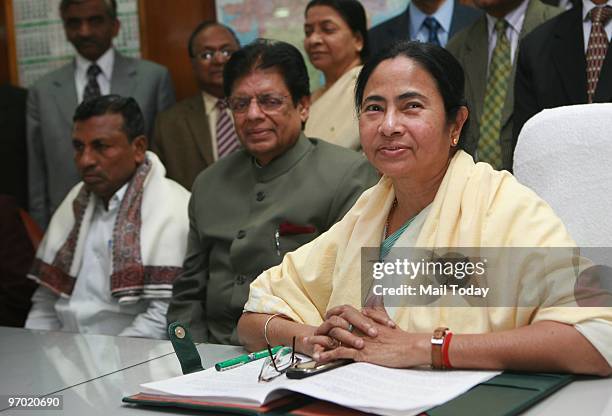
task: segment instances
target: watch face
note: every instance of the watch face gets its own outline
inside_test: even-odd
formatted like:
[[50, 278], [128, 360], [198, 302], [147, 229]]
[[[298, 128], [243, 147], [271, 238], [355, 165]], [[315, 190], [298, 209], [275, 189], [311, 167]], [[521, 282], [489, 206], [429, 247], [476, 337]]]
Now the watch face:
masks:
[[433, 333], [433, 338], [443, 338], [446, 334], [446, 333], [449, 329], [445, 327], [439, 327], [435, 329]]

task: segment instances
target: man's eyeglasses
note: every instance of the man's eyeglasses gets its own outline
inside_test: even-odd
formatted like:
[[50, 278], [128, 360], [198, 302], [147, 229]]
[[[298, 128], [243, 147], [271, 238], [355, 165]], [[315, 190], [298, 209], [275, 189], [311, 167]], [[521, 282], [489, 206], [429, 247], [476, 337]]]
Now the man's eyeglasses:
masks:
[[269, 355], [265, 360], [262, 366], [258, 379], [259, 382], [265, 382], [273, 380], [286, 372], [291, 367], [301, 362], [301, 359], [295, 355], [295, 337], [293, 337], [291, 348], [287, 347], [283, 347], [274, 354], [273, 355], [271, 347], [268, 343], [267, 347]]
[[210, 61], [218, 54], [219, 54], [225, 59], [227, 59], [231, 57], [231, 56], [235, 51], [231, 49], [221, 49], [219, 50], [206, 50], [195, 55], [195, 56], [201, 60], [206, 61]]
[[247, 111], [252, 100], [255, 99], [258, 105], [263, 112], [272, 113], [279, 110], [285, 103], [289, 95], [266, 94], [245, 97], [230, 97], [228, 100], [228, 107], [235, 113], [243, 113]]

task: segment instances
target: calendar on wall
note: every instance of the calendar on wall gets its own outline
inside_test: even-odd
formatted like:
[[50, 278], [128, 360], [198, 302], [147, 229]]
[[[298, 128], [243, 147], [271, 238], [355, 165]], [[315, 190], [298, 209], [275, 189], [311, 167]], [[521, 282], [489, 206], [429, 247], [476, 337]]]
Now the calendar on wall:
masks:
[[[21, 86], [27, 87], [45, 74], [69, 62], [75, 54], [75, 50], [65, 37], [63, 26], [59, 14], [59, 6], [60, 0], [13, 0], [17, 63], [19, 82]], [[121, 23], [119, 34], [114, 41], [115, 47], [123, 54], [134, 57], [140, 57], [140, 38], [138, 12], [138, 0], [117, 0], [118, 18]]]

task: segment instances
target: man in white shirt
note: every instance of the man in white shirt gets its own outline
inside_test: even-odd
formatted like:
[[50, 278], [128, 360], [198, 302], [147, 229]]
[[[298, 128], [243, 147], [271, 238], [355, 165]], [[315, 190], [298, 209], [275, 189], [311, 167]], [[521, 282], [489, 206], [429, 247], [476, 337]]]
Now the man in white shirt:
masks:
[[469, 124], [465, 144], [465, 150], [472, 154], [477, 161], [487, 162], [497, 169], [512, 170], [514, 143], [512, 136], [513, 93], [514, 89], [515, 59], [520, 39], [540, 24], [558, 14], [560, 9], [546, 5], [537, 0], [475, 0], [476, 6], [485, 11], [485, 15], [454, 37], [446, 47], [457, 58], [464, 68], [466, 98], [470, 111]]
[[212, 21], [204, 21], [194, 29], [187, 46], [193, 69], [200, 91], [197, 95], [186, 99], [160, 114], [156, 121], [153, 148], [167, 168], [168, 176], [190, 189], [197, 175], [214, 162], [238, 149], [240, 145], [233, 126], [233, 119], [225, 101], [223, 90], [223, 69], [233, 52], [239, 49], [239, 43], [233, 31], [228, 27]]
[[40, 284], [32, 299], [33, 305], [26, 322], [26, 328], [157, 338], [166, 338], [166, 313], [174, 279], [181, 273], [188, 229], [187, 207], [190, 193], [172, 180], [165, 178], [165, 169], [153, 152], [148, 152], [142, 112], [134, 99], [108, 95], [84, 101], [76, 110], [72, 135], [75, 162], [82, 181], [71, 190], [52, 218], [29, 275]]
[[515, 96], [515, 114], [514, 137], [516, 141], [524, 123], [534, 115], [544, 109], [577, 104], [612, 102], [612, 49], [609, 45], [612, 34], [612, 0], [582, 0], [580, 4], [539, 27], [523, 40], [518, 57]]
[[67, 40], [75, 47], [77, 54], [72, 62], [44, 76], [34, 83], [28, 94], [27, 111], [29, 209], [34, 218], [44, 229], [55, 210], [71, 188], [80, 180], [74, 164], [70, 162], [72, 116], [77, 105], [85, 99], [111, 93], [134, 97], [142, 109], [145, 119], [146, 132], [150, 136], [156, 114], [174, 104], [175, 98], [170, 76], [166, 68], [148, 61], [126, 57], [113, 48], [112, 43], [120, 28], [115, 0], [61, 0], [59, 8]]

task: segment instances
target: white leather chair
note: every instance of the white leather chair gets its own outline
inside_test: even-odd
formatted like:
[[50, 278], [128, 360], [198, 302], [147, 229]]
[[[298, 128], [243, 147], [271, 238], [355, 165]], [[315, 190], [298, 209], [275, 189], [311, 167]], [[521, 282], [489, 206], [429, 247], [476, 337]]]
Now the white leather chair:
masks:
[[[520, 182], [532, 189], [550, 204], [566, 225], [571, 235], [581, 247], [612, 247], [612, 103], [568, 106], [545, 110], [536, 115], [525, 124], [519, 136], [514, 156], [514, 174]], [[606, 258], [590, 258], [600, 261], [604, 264], [612, 265], [612, 258], [607, 258], [612, 251], [608, 248]], [[595, 257], [601, 257], [603, 250], [596, 250], [591, 254]]]

